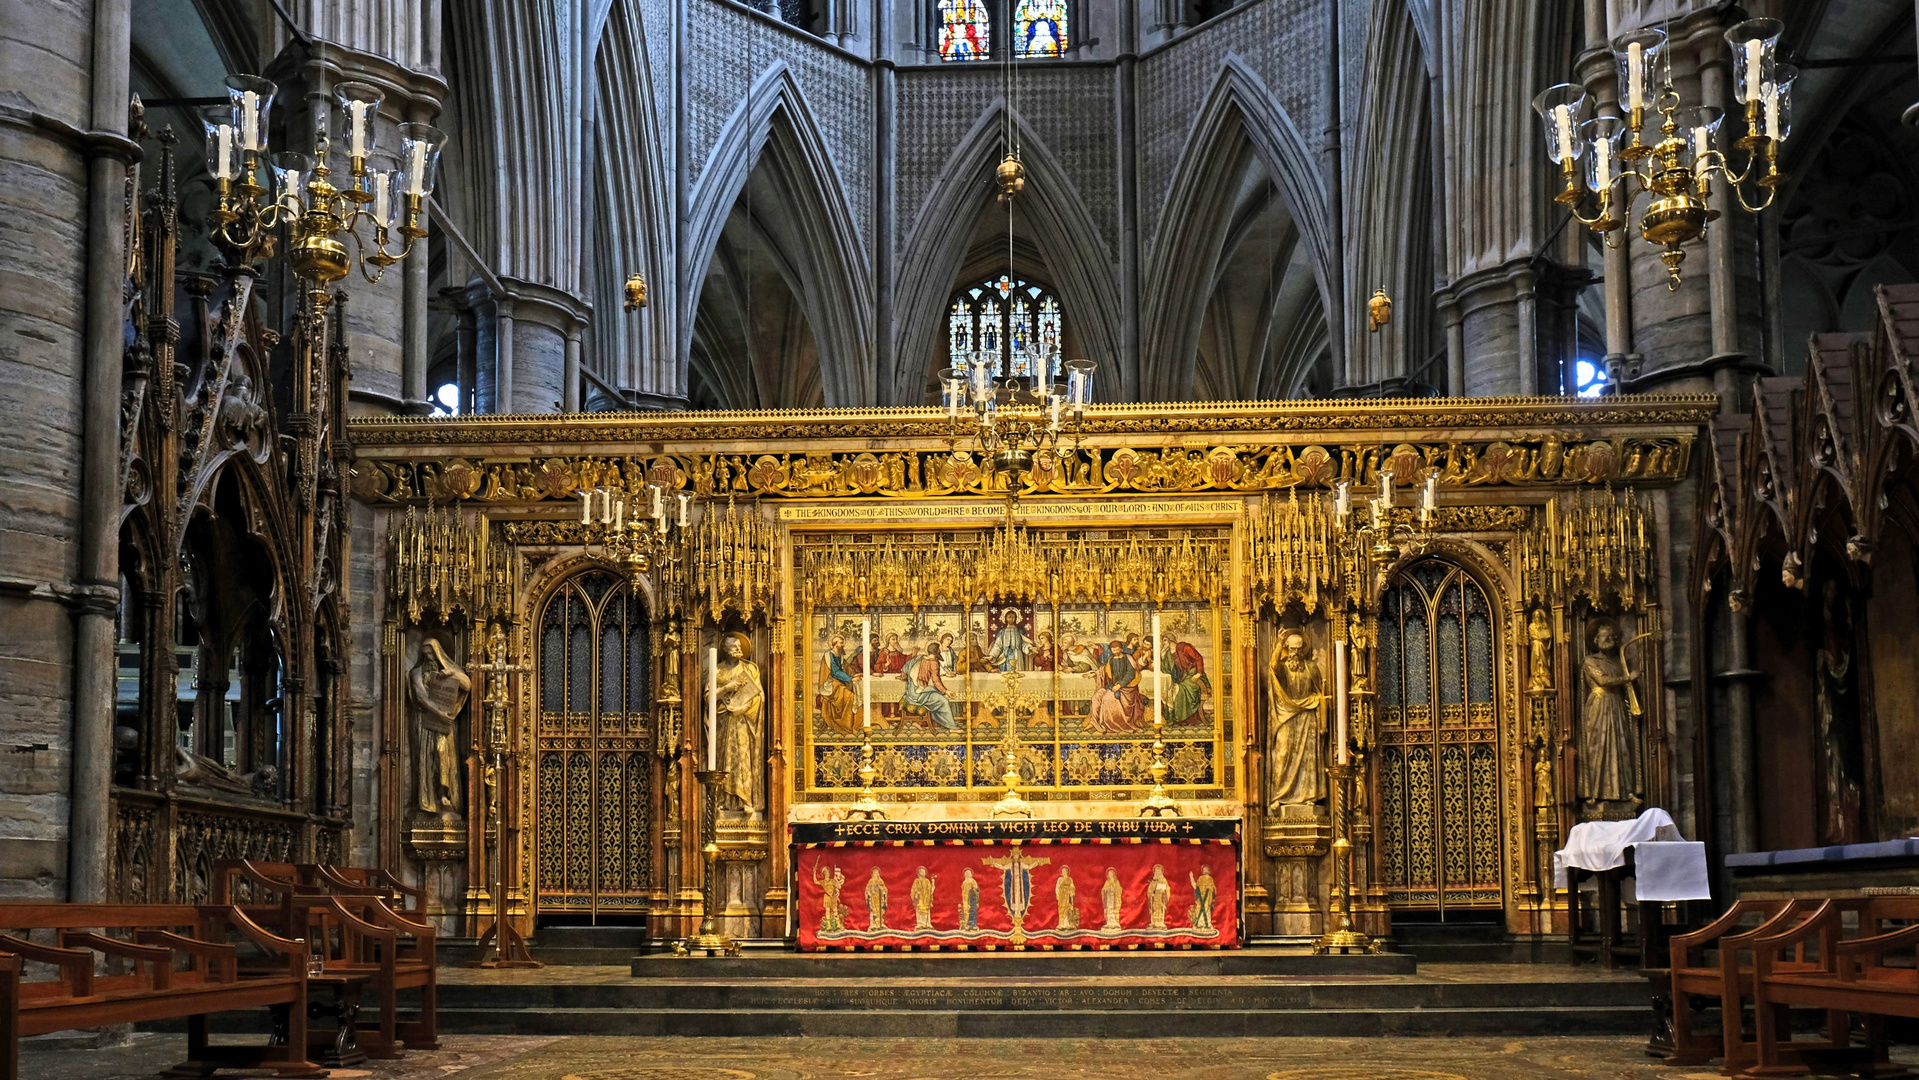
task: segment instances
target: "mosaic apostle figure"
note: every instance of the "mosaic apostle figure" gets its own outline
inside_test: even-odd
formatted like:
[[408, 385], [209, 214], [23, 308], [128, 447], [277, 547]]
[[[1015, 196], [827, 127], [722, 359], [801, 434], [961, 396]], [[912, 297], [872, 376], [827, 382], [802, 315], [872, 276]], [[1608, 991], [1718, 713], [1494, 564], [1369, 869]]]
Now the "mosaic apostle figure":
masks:
[[878, 932], [885, 930], [884, 918], [889, 902], [888, 890], [879, 868], [874, 867], [865, 888], [864, 893], [868, 909], [868, 932]]
[[1325, 698], [1322, 675], [1306, 635], [1297, 629], [1283, 629], [1270, 659], [1267, 674], [1268, 698], [1268, 765], [1270, 781], [1269, 811], [1278, 815], [1285, 806], [1311, 806], [1326, 795], [1322, 765], [1323, 709]]
[[1588, 638], [1591, 648], [1580, 667], [1587, 691], [1582, 710], [1578, 741], [1577, 796], [1590, 803], [1636, 800], [1637, 780], [1634, 745], [1636, 741], [1634, 675], [1626, 665], [1620, 649], [1619, 632], [1611, 620], [1600, 620], [1593, 627]]
[[1121, 931], [1124, 896], [1123, 889], [1115, 868], [1109, 867], [1101, 891], [1103, 918], [1102, 931]]
[[847, 664], [844, 639], [835, 634], [829, 641], [827, 653], [820, 658], [815, 700], [822, 721], [831, 728], [843, 734], [852, 733], [860, 724], [855, 693], [853, 689], [854, 677]]
[[1063, 931], [1075, 931], [1081, 928], [1076, 896], [1076, 886], [1069, 867], [1062, 864], [1055, 888], [1057, 912], [1056, 928]]
[[408, 679], [409, 695], [414, 709], [416, 754], [416, 807], [422, 812], [434, 815], [459, 812], [461, 794], [454, 734], [457, 718], [467, 703], [471, 679], [450, 661], [440, 640], [429, 636], [422, 644], [419, 658]]
[[932, 910], [935, 893], [936, 879], [929, 876], [926, 867], [922, 866], [918, 868], [916, 877], [910, 888], [910, 898], [914, 906], [916, 931], [932, 931]]
[[766, 808], [763, 707], [765, 699], [759, 666], [750, 658], [751, 644], [744, 634], [732, 633], [722, 636], [716, 676], [717, 713], [721, 750], [719, 766], [728, 773], [724, 788], [732, 809], [742, 811], [757, 819]]

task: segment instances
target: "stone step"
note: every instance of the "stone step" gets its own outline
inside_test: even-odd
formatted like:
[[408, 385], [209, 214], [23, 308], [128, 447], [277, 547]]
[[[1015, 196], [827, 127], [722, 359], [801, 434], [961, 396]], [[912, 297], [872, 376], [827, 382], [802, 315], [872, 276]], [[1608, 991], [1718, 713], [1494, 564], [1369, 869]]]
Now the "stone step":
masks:
[[844, 1037], [1063, 1038], [1274, 1037], [1294, 1036], [1345, 1037], [1472, 1035], [1480, 1036], [1635, 1035], [1647, 1031], [1653, 1018], [1645, 1004], [1513, 1008], [1181, 1010], [1051, 1011], [894, 1010], [686, 1009], [440, 1009], [441, 1033], [731, 1037], [839, 1036]]
[[1414, 956], [1403, 953], [1316, 956], [1303, 950], [1247, 949], [1239, 950], [1195, 950], [855, 953], [749, 952], [738, 957], [686, 958], [657, 953], [633, 957], [629, 968], [639, 978], [928, 978], [1139, 975], [1184, 976], [1296, 975], [1300, 976], [1411, 975], [1417, 970]]
[[1453, 982], [1386, 980], [1347, 982], [1249, 977], [1177, 979], [1155, 978], [999, 979], [822, 980], [708, 979], [640, 980], [630, 983], [442, 983], [438, 994], [441, 1012], [503, 1013], [517, 1011], [755, 1012], [912, 1011], [936, 1012], [1367, 1011], [1562, 1008], [1647, 1008], [1646, 984], [1640, 981], [1532, 980]]

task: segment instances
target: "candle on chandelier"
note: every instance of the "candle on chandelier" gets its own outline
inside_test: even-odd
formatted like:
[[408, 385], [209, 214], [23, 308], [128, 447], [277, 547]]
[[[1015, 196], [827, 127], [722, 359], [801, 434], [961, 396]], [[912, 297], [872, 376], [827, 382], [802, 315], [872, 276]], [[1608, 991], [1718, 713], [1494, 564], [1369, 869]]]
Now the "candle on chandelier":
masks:
[[416, 140], [412, 143], [411, 168], [408, 178], [407, 194], [425, 196], [425, 178], [427, 146], [424, 141]]
[[1349, 516], [1351, 507], [1351, 486], [1349, 481], [1342, 480], [1337, 484], [1335, 500], [1335, 514], [1339, 522], [1343, 524]]
[[717, 662], [718, 652], [717, 647], [710, 647], [706, 650], [707, 700], [706, 733], [706, 752], [707, 770], [711, 771], [717, 768]]
[[1347, 643], [1343, 640], [1334, 642], [1335, 671], [1336, 737], [1335, 747], [1337, 764], [1343, 766], [1349, 763], [1348, 739], [1349, 703], [1347, 665]]
[[1696, 168], [1703, 167], [1701, 161], [1709, 151], [1710, 143], [1710, 130], [1704, 126], [1697, 126], [1692, 129], [1692, 148]]
[[1765, 110], [1766, 136], [1776, 141], [1780, 141], [1780, 93], [1776, 84], [1771, 91], [1765, 95]]
[[1638, 42], [1633, 42], [1628, 47], [1628, 106], [1629, 110], [1637, 111], [1644, 108], [1644, 95], [1645, 67], [1643, 46]]
[[1763, 41], [1756, 38], [1747, 40], [1744, 44], [1746, 63], [1746, 96], [1749, 101], [1763, 97]]
[[215, 178], [230, 180], [235, 176], [233, 145], [235, 131], [231, 125], [223, 124], [218, 127], [218, 157]]
[[356, 100], [348, 103], [349, 117], [349, 156], [353, 158], [362, 158], [366, 157], [365, 135], [368, 103]]
[[1382, 467], [1379, 472], [1379, 501], [1383, 503], [1388, 510], [1392, 507], [1394, 495], [1393, 480], [1391, 472], [1388, 468]]
[[1561, 160], [1574, 157], [1574, 136], [1571, 110], [1568, 105], [1561, 104], [1554, 107], [1554, 113]]
[[872, 638], [870, 617], [863, 617], [861, 621], [862, 687], [862, 728], [871, 731], [871, 663], [872, 655], [871, 642]]
[[1603, 193], [1612, 184], [1612, 145], [1608, 139], [1595, 140], [1595, 163], [1597, 190]]
[[581, 493], [582, 501], [582, 525], [591, 524], [592, 504], [592, 490], [586, 490]]
[[625, 528], [625, 522], [626, 504], [624, 498], [618, 498], [613, 501], [612, 517], [615, 533], [622, 533]]
[[651, 516], [658, 521], [663, 518], [664, 514], [661, 488], [656, 485], [649, 485], [651, 496]]
[[260, 150], [259, 130], [261, 122], [259, 104], [259, 96], [255, 91], [247, 90], [242, 94], [242, 129], [243, 149], [256, 152]]
[[682, 493], [678, 495], [678, 526], [684, 529], [688, 523], [688, 511], [690, 496], [686, 494]]
[[390, 174], [376, 171], [372, 178], [374, 202], [374, 218], [376, 225], [384, 228], [391, 224], [389, 212], [389, 192]]
[[1422, 523], [1429, 522], [1436, 511], [1439, 478], [1436, 471], [1428, 475], [1424, 488], [1421, 513]]
[[1061, 416], [1063, 405], [1063, 399], [1059, 394], [1049, 395], [1049, 431], [1056, 433], [1061, 429]]

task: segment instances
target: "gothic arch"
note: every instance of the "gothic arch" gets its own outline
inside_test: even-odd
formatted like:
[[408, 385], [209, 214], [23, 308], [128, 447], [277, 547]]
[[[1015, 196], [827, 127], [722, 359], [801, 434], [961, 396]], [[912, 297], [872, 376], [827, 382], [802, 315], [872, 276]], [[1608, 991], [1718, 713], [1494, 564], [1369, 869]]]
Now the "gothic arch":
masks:
[[[584, 259], [596, 317], [589, 331], [596, 339], [588, 355], [599, 358], [599, 375], [613, 385], [668, 397], [683, 397], [686, 381], [676, 358], [671, 298], [675, 291], [672, 279], [673, 203], [663, 151], [668, 141], [660, 126], [648, 52], [647, 30], [637, 0], [595, 0], [594, 32], [593, 160], [589, 177], [594, 223]], [[634, 271], [642, 274], [654, 299], [650, 306], [631, 313], [624, 310], [623, 283]]]
[[[1190, 386], [1205, 304], [1214, 284], [1211, 272], [1232, 221], [1234, 167], [1249, 152], [1255, 154], [1275, 181], [1299, 231], [1323, 301], [1332, 294], [1326, 273], [1334, 239], [1328, 224], [1326, 192], [1310, 150], [1288, 113], [1240, 57], [1230, 54], [1223, 59], [1220, 74], [1196, 120], [1175, 174], [1146, 263], [1145, 281], [1152, 284], [1144, 302], [1141, 367], [1144, 396], [1176, 399], [1179, 387]], [[1191, 272], [1194, 267], [1209, 267], [1208, 273]]]
[[[900, 257], [896, 309], [895, 363], [885, 401], [919, 404], [936, 336], [944, 332], [944, 313], [979, 216], [993, 205], [992, 173], [1003, 157], [1002, 125], [1008, 112], [1004, 99], [997, 99], [984, 110], [941, 168], [939, 184], [928, 194]], [[1113, 271], [1114, 257], [1099, 238], [1099, 231], [1064, 168], [1024, 118], [1014, 112], [1029, 182], [1018, 198], [1085, 355], [1119, 378], [1117, 329], [1120, 307]], [[1097, 392], [1104, 401], [1136, 398], [1136, 388], [1101, 379], [1109, 389]]]
[[[756, 166], [766, 166], [775, 189], [783, 195], [779, 220], [791, 230], [778, 247], [797, 273], [796, 292], [819, 347], [825, 400], [828, 407], [852, 405], [872, 397], [868, 380], [874, 362], [872, 283], [862, 243], [834, 162], [798, 82], [784, 61], [777, 61], [758, 77], [749, 95], [752, 116], [743, 100], [723, 127], [692, 197], [689, 223], [680, 241], [693, 255], [688, 267], [688, 283], [703, 282], [727, 219]], [[701, 288], [683, 289], [685, 326], [696, 320]], [[678, 342], [681, 371], [690, 360], [691, 339]]]

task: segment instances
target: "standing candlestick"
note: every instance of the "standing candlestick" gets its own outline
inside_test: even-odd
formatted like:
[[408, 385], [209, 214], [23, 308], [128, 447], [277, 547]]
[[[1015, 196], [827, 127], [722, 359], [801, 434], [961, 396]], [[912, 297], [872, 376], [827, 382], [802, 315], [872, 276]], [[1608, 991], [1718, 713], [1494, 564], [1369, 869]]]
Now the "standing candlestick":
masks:
[[871, 730], [871, 700], [872, 654], [871, 643], [872, 637], [870, 617], [863, 617], [861, 622], [862, 688], [862, 727]]
[[717, 770], [717, 661], [718, 651], [716, 647], [709, 647], [706, 652], [706, 706], [706, 758], [708, 771]]
[[716, 800], [728, 776], [727, 772], [709, 769], [695, 772], [695, 777], [705, 790], [701, 827], [704, 874], [702, 893], [702, 918], [697, 936], [673, 942], [673, 951], [678, 956], [689, 957], [697, 953], [708, 957], [740, 955], [740, 944], [721, 930], [717, 917], [719, 907], [717, 863], [720, 850], [717, 840]]
[[861, 617], [862, 726], [863, 740], [861, 752], [861, 762], [858, 772], [863, 785], [859, 800], [847, 810], [846, 819], [882, 819], [886, 816], [879, 806], [873, 786], [877, 771], [874, 761], [871, 712], [872, 634], [870, 617]]
[[1349, 707], [1346, 641], [1338, 641], [1334, 645], [1336, 702], [1336, 763], [1344, 767], [1349, 761], [1348, 735]]
[[1162, 672], [1160, 671], [1162, 650], [1161, 617], [1156, 611], [1151, 621], [1153, 655], [1151, 659], [1153, 682], [1153, 722], [1154, 740], [1152, 746], [1154, 758], [1148, 770], [1154, 785], [1141, 806], [1141, 816], [1180, 816], [1177, 806], [1164, 789], [1163, 781], [1171, 770], [1165, 759], [1165, 745], [1163, 739], [1164, 716], [1161, 693]]
[[1163, 716], [1162, 689], [1162, 663], [1163, 651], [1161, 621], [1161, 613], [1155, 612], [1152, 618], [1152, 654], [1153, 699], [1155, 718]]

